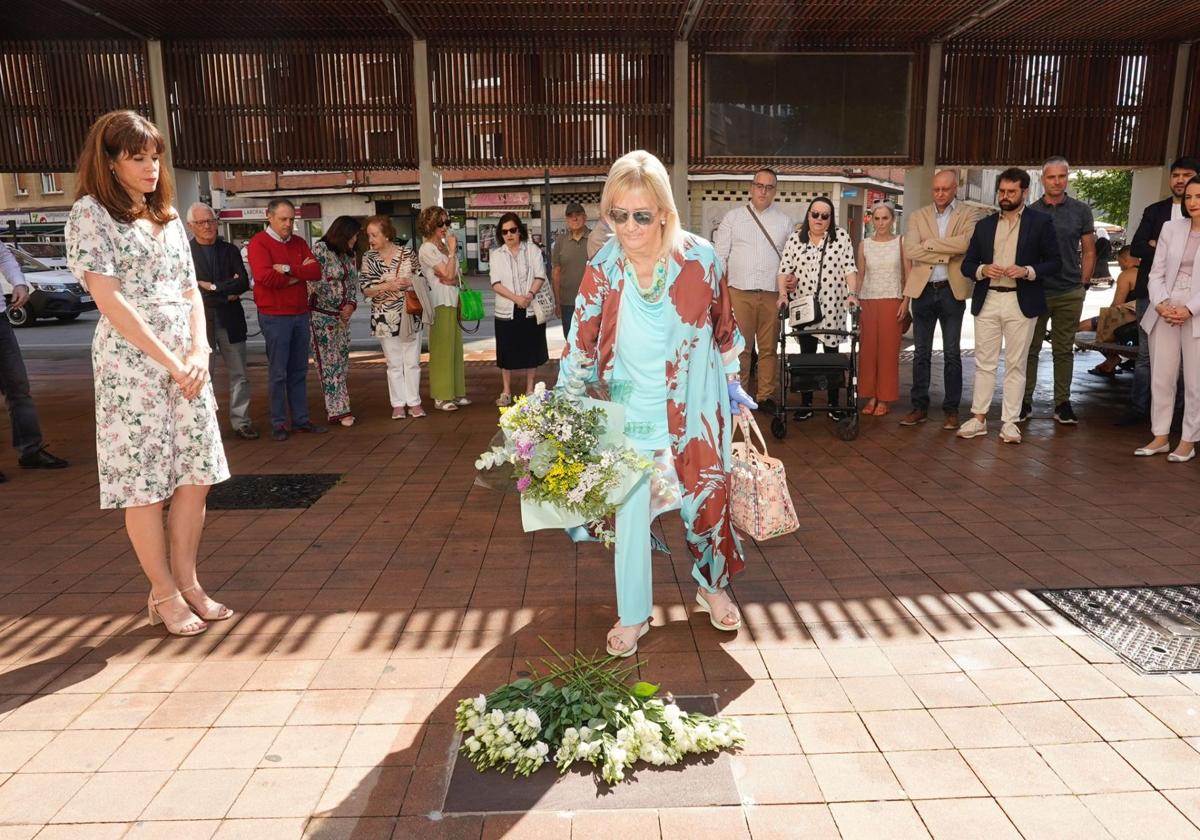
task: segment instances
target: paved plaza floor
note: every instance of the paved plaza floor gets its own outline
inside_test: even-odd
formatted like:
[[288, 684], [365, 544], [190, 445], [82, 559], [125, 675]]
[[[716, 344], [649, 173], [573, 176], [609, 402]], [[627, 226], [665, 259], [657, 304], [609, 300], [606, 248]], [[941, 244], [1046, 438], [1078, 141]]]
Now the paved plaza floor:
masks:
[[[654, 628], [642, 642], [643, 676], [679, 694], [715, 694], [722, 711], [740, 717], [749, 740], [731, 764], [740, 806], [678, 808], [669, 796], [636, 810], [606, 809], [600, 799], [526, 813], [453, 815], [442, 811], [452, 764], [453, 705], [524, 672], [545, 638], [561, 648], [599, 648], [615, 614], [610, 554], [553, 532], [522, 533], [516, 500], [473, 485], [475, 459], [493, 435], [499, 374], [486, 362], [468, 364], [469, 409], [419, 420], [389, 420], [383, 362], [378, 353], [356, 354], [350, 383], [358, 425], [287, 442], [226, 440], [233, 473], [340, 473], [343, 480], [307, 510], [212, 511], [203, 537], [201, 578], [238, 616], [193, 639], [169, 638], [145, 621], [146, 589], [117, 513], [98, 511], [90, 367], [77, 352], [34, 356], [28, 362], [50, 449], [73, 462], [66, 472], [26, 472], [4, 455], [0, 507], [0, 840], [391, 838], [723, 838], [971, 838], [1200, 838], [1200, 676], [1140, 676], [1030, 593], [1042, 587], [1187, 583], [1200, 581], [1200, 465], [1131, 457], [1148, 432], [1114, 427], [1129, 386], [1088, 377], [1097, 354], [1076, 357], [1078, 427], [1058, 427], [1051, 418], [1048, 352], [1044, 354], [1038, 409], [1020, 446], [1002, 446], [995, 437], [961, 441], [935, 423], [899, 428], [902, 405], [886, 418], [865, 418], [857, 441], [839, 441], [824, 417], [797, 425], [771, 450], [785, 461], [802, 527], [793, 535], [746, 547], [748, 565], [733, 587], [747, 623], [738, 634], [718, 634], [696, 610], [680, 522], [667, 522], [671, 559], [656, 555]], [[265, 367], [253, 357], [254, 419], [265, 430]]]

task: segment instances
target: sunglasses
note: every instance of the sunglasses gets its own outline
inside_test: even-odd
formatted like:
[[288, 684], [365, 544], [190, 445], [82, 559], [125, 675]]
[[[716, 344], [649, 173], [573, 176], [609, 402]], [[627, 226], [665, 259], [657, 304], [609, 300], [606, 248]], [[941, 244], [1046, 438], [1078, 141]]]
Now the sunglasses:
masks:
[[831, 218], [831, 214], [827, 212], [821, 212], [811, 211], [809, 214], [810, 219], [817, 220], [827, 221]]
[[449, 224], [448, 220], [442, 220], [436, 227], [441, 228], [448, 227]]
[[512, 228], [507, 228], [501, 229], [501, 234], [504, 235], [514, 234], [514, 235], [519, 233], [519, 229], [514, 227]]
[[631, 215], [636, 223], [640, 226], [648, 226], [654, 221], [655, 212], [648, 210], [637, 210], [632, 212], [618, 208], [611, 208], [608, 212], [609, 219], [616, 225], [622, 225], [626, 223]]

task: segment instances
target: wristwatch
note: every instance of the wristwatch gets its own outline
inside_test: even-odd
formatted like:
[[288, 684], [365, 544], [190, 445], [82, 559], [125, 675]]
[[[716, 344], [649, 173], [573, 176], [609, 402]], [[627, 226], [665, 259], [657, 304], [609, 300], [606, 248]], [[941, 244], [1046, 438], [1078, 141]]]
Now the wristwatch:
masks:
[[282, 268], [282, 273], [286, 274], [290, 274], [290, 265], [286, 264], [284, 264]]

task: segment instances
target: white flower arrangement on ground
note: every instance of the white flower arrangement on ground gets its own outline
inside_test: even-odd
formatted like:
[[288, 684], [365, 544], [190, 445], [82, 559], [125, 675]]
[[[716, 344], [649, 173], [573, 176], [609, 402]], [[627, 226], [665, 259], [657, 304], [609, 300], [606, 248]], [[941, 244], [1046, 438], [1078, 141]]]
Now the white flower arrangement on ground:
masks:
[[639, 760], [658, 767], [679, 764], [687, 755], [741, 747], [745, 739], [737, 720], [686, 712], [671, 700], [656, 697], [659, 687], [642, 681], [629, 686], [626, 681], [640, 663], [617, 669], [614, 656], [584, 657], [578, 653], [565, 658], [546, 643], [557, 659], [541, 661], [548, 667], [547, 675], [518, 680], [484, 695], [459, 701], [455, 726], [464, 736], [460, 750], [481, 771], [494, 768], [518, 776], [529, 776], [551, 759], [561, 774], [579, 760], [594, 766], [603, 780], [612, 786], [624, 780], [626, 771]]
[[[482, 472], [510, 464], [517, 491], [525, 502], [536, 503], [575, 516], [574, 524], [584, 524], [608, 546], [614, 537], [610, 521], [618, 505], [642, 473], [652, 470], [653, 464], [628, 447], [613, 445], [605, 410], [582, 402], [577, 396], [548, 390], [539, 382], [533, 394], [518, 397], [512, 406], [501, 410], [502, 442], [481, 454], [474, 465]], [[544, 517], [532, 527], [563, 527], [558, 519]], [[523, 506], [528, 531], [535, 514]]]

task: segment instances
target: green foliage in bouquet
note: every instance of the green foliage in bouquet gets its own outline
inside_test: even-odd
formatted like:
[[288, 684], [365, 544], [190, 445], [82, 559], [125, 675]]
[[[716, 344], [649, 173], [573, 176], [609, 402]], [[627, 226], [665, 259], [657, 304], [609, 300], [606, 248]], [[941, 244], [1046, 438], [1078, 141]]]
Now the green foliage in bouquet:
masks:
[[615, 656], [561, 655], [542, 639], [555, 658], [541, 660], [547, 669], [546, 674], [518, 680], [486, 694], [460, 700], [456, 710], [456, 728], [465, 735], [460, 750], [481, 771], [493, 768], [519, 776], [530, 775], [551, 759], [562, 774], [578, 760], [592, 764], [604, 781], [614, 786], [625, 778], [625, 771], [639, 760], [658, 766], [679, 764], [686, 755], [740, 747], [745, 739], [737, 720], [682, 711], [671, 699], [658, 698], [659, 686], [644, 682], [626, 683], [640, 663], [619, 668]]

